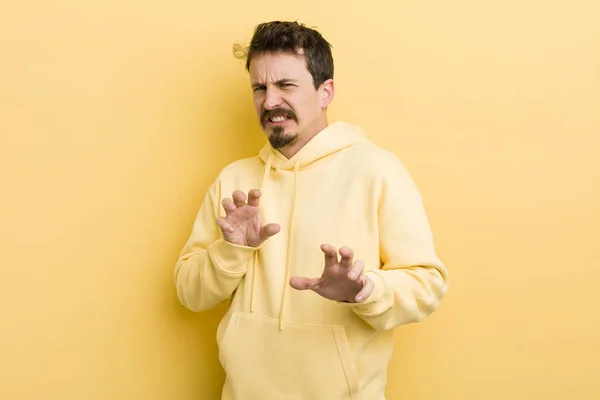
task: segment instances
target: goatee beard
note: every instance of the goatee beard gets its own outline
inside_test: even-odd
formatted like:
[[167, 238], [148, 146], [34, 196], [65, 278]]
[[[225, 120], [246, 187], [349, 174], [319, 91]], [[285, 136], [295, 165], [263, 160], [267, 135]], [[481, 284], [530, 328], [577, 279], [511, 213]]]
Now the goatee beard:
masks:
[[270, 143], [273, 148], [278, 149], [294, 144], [297, 140], [298, 136], [297, 134], [286, 134], [284, 128], [280, 126], [275, 126], [272, 130], [271, 134], [268, 137]]

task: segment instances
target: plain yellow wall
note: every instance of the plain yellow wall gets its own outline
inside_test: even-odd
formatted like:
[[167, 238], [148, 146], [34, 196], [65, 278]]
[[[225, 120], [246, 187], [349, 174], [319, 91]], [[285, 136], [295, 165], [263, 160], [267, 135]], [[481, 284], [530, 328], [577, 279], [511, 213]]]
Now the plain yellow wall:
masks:
[[378, 1], [232, 2], [12, 1], [0, 1], [0, 300], [2, 306], [0, 340], [0, 399], [218, 399], [223, 378], [216, 354], [215, 331], [222, 309], [197, 316], [178, 305], [172, 280], [173, 268], [204, 193], [219, 169], [234, 159], [255, 154], [264, 141], [253, 114], [246, 72], [230, 53], [233, 42], [247, 41], [256, 22], [274, 19], [296, 19], [318, 27], [334, 45], [337, 91], [330, 117], [364, 125], [373, 141], [394, 151], [403, 160], [421, 187], [440, 254], [451, 274], [450, 292], [438, 312], [424, 323], [397, 329], [397, 348], [390, 368], [388, 396], [390, 400], [600, 399], [600, 312], [600, 3], [596, 1]]

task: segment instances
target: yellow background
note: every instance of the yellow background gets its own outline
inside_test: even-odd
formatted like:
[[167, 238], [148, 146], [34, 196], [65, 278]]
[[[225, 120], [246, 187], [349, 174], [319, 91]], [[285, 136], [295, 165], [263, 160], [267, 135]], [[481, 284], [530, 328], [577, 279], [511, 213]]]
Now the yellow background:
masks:
[[330, 118], [346, 120], [366, 127], [371, 139], [399, 155], [421, 187], [439, 251], [451, 274], [450, 292], [438, 312], [422, 324], [397, 329], [397, 344], [390, 368], [388, 395], [390, 400], [600, 399], [600, 312], [600, 3], [595, 0], [551, 1], [311, 1], [299, 2], [195, 1], [1, 1], [0, 6], [0, 264], [1, 268], [0, 399], [218, 399], [223, 377], [216, 355], [215, 332], [221, 308], [199, 316], [179, 307], [172, 281], [173, 268], [206, 188], [224, 164], [255, 153], [265, 141], [256, 124], [246, 72], [231, 54], [232, 43], [249, 40], [254, 24], [271, 19], [296, 19], [317, 27], [334, 45], [337, 90]]

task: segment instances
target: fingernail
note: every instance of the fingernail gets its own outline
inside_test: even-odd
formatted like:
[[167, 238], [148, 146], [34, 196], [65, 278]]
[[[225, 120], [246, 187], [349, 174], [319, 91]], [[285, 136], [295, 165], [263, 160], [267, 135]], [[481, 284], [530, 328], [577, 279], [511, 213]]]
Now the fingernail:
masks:
[[349, 276], [350, 279], [354, 279], [356, 278], [356, 274], [354, 273], [350, 273]]
[[364, 296], [360, 295], [358, 296], [357, 297], [357, 302], [361, 302], [363, 301], [363, 297]]

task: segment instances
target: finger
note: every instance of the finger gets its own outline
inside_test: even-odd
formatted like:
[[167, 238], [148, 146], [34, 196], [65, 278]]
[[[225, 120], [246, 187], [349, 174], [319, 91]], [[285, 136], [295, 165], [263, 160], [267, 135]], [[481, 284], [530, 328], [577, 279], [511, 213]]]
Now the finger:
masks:
[[255, 189], [249, 191], [248, 205], [256, 207], [259, 205], [259, 198], [260, 198], [262, 194], [259, 190]]
[[353, 257], [353, 250], [346, 246], [343, 246], [339, 251], [340, 255], [342, 256], [340, 261], [340, 265], [347, 268], [351, 268], [352, 267]]
[[363, 286], [359, 293], [356, 295], [355, 300], [357, 303], [361, 303], [371, 295], [374, 289], [374, 284], [372, 280], [365, 275], [361, 275], [360, 279], [363, 285]]
[[226, 218], [222, 217], [220, 217], [216, 219], [217, 224], [223, 233], [233, 233], [234, 229], [229, 223]]
[[328, 244], [322, 244], [321, 249], [325, 255], [325, 267], [329, 267], [337, 265], [338, 261], [336, 249], [332, 246]]
[[235, 190], [237, 191], [234, 191], [232, 196], [234, 203], [237, 207], [241, 207], [245, 205], [246, 197], [245, 193], [239, 190]]
[[292, 277], [289, 282], [291, 287], [298, 290], [311, 290], [316, 288], [319, 281], [319, 279], [317, 278], [296, 277]]
[[222, 202], [223, 207], [227, 215], [228, 215], [237, 208], [232, 200], [228, 198], [224, 198]]
[[364, 264], [361, 260], [357, 260], [354, 264], [350, 270], [348, 274], [348, 278], [351, 280], [356, 280], [362, 273], [364, 269]]
[[272, 223], [274, 224], [269, 224], [261, 228], [259, 232], [259, 237], [261, 241], [264, 241], [278, 233], [280, 230], [280, 226], [277, 224]]

